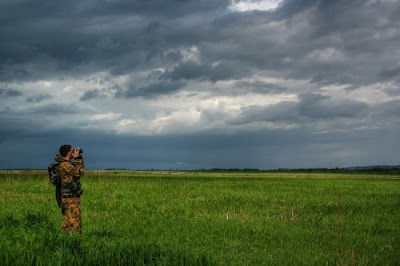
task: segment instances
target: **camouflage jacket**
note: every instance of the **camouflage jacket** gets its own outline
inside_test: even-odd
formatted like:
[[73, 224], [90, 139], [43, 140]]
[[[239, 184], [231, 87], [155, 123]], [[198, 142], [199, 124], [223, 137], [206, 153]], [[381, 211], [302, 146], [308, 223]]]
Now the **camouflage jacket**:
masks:
[[75, 158], [73, 162], [68, 161], [59, 155], [55, 155], [55, 159], [59, 164], [59, 173], [61, 181], [61, 197], [65, 198], [74, 197], [79, 197], [83, 192], [82, 188], [81, 190], [80, 176], [84, 175], [85, 170], [84, 166], [84, 162], [82, 157]]

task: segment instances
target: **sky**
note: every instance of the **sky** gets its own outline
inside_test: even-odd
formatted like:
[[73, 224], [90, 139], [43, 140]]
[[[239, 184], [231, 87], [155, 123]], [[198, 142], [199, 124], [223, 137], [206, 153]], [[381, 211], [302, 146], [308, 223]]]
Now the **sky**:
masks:
[[169, 169], [256, 168], [260, 169], [338, 167], [400, 164], [400, 0], [259, 0], [105, 0], [55, 1], [1, 0], [0, 5], [0, 142], [1, 147], [0, 168], [46, 168], [63, 143], [83, 148], [86, 166], [90, 169], [120, 168], [139, 169]]

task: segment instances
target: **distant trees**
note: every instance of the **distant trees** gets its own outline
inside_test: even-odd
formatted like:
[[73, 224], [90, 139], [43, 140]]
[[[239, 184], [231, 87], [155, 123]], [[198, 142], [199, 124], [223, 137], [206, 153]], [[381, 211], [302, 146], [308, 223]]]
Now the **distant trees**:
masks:
[[[170, 169], [166, 170], [158, 169], [152, 169], [140, 170], [143, 171], [182, 171], [211, 172], [245, 172], [254, 173], [271, 172], [294, 173], [400, 173], [400, 164], [395, 166], [375, 166], [365, 167], [333, 168], [297, 168], [299, 169], [282, 168], [266, 170], [261, 170], [257, 168], [216, 168], [206, 169], [188, 170]], [[104, 170], [128, 171], [132, 169], [120, 168], [108, 168]]]
[[380, 166], [382, 167], [365, 167], [343, 168], [297, 168], [299, 169], [282, 168], [267, 170], [262, 170], [255, 168], [242, 168], [244, 169], [236, 168], [223, 168], [201, 169], [195, 170], [193, 171], [208, 172], [271, 172], [294, 173], [353, 173], [351, 172], [358, 173], [362, 172], [369, 173], [396, 173], [400, 172], [400, 166], [390, 166], [386, 167]]

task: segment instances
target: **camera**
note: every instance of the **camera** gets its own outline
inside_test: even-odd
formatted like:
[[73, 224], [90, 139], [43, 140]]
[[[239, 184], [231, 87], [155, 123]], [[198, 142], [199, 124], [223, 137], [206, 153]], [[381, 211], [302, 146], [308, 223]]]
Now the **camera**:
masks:
[[75, 151], [78, 150], [80, 155], [81, 154], [83, 153], [83, 149], [81, 148], [76, 148], [72, 150], [73, 153], [77, 152]]

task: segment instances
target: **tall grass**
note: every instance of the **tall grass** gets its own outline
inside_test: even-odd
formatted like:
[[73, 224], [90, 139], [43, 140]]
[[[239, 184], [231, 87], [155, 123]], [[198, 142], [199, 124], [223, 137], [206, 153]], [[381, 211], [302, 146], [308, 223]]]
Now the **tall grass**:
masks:
[[[118, 237], [110, 231], [93, 231], [84, 235], [79, 235], [59, 233], [52, 223], [50, 223], [47, 217], [40, 213], [28, 213], [22, 221], [12, 216], [8, 216], [1, 221], [2, 227], [1, 234], [2, 240], [0, 243], [0, 265], [215, 265], [206, 255], [194, 255], [189, 253], [172, 251], [167, 249], [164, 249], [156, 245], [143, 242], [138, 242], [133, 239]], [[22, 227], [23, 223], [26, 227]]]
[[227, 265], [279, 265], [335, 264], [340, 265], [397, 265], [400, 260], [399, 250], [400, 244], [400, 204], [399, 175], [374, 175], [251, 173], [208, 173], [104, 171], [90, 172], [82, 179], [83, 190], [82, 203], [83, 235], [65, 235], [60, 232], [61, 214], [54, 198], [54, 189], [49, 183], [45, 172], [0, 172], [0, 265], [72, 265]]

